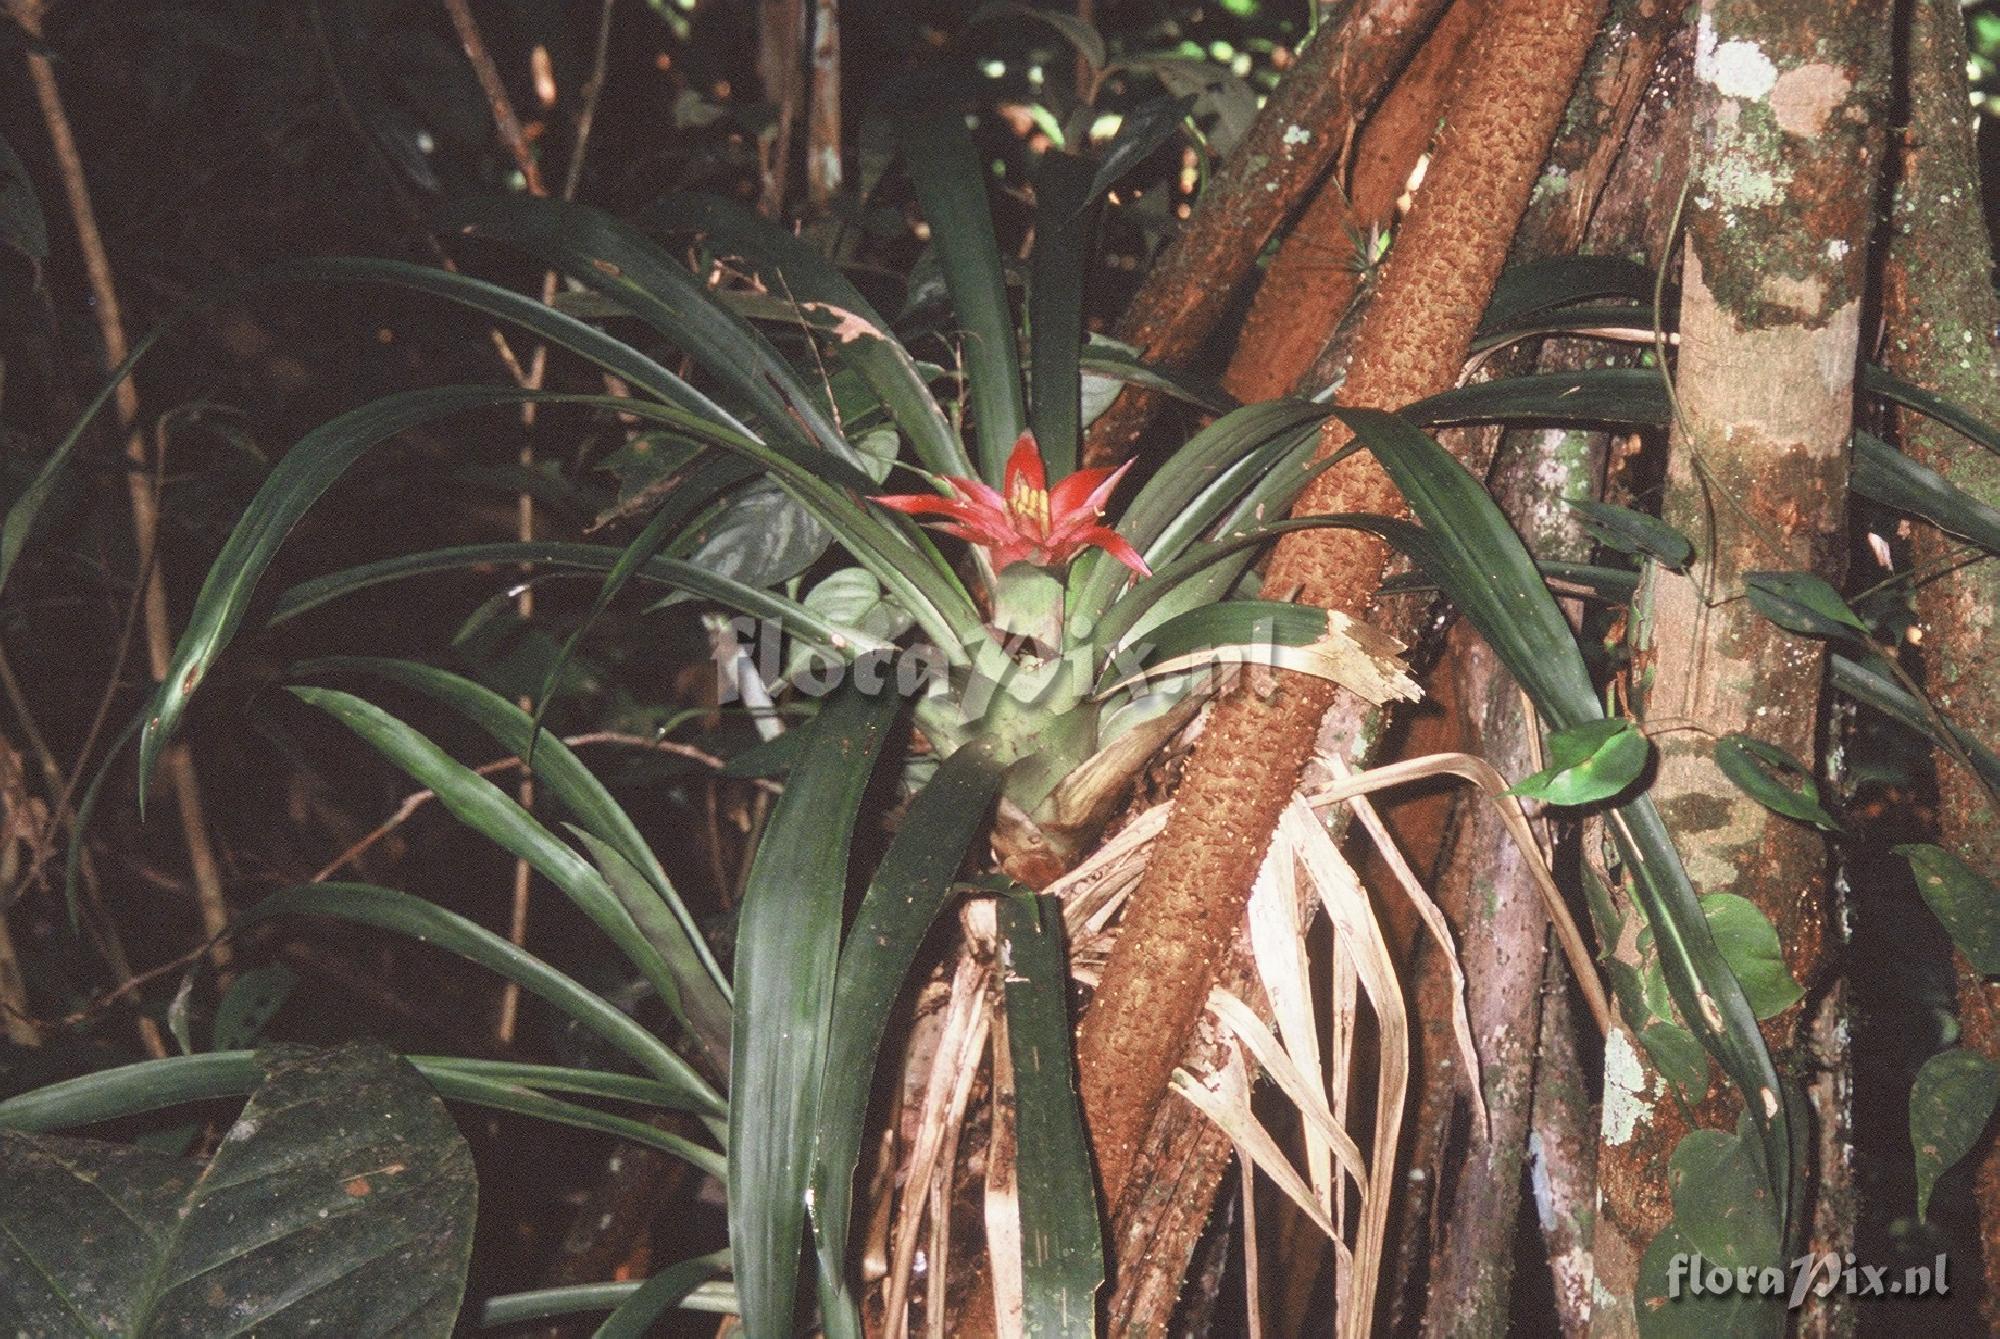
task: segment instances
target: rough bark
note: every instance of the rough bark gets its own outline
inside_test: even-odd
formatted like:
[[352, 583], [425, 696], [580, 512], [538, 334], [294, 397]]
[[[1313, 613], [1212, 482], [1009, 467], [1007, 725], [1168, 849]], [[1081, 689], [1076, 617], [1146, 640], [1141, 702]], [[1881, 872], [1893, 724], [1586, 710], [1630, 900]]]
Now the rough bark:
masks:
[[[1773, 814], [1734, 787], [1714, 762], [1714, 740], [1742, 731], [1810, 764], [1817, 755], [1824, 644], [1782, 631], [1739, 597], [1746, 572], [1762, 569], [1811, 570], [1837, 583], [1842, 573], [1847, 462], [1859, 318], [1877, 175], [1887, 9], [1868, 0], [1807, 6], [1788, 0], [1704, 0], [1699, 8], [1677, 382], [1681, 413], [1672, 434], [1663, 516], [1694, 541], [1698, 558], [1686, 575], [1655, 572], [1640, 599], [1655, 629], [1646, 706], [1661, 756], [1653, 792], [1700, 893], [1727, 891], [1749, 898], [1775, 926], [1791, 972], [1811, 997], [1822, 982], [1826, 909], [1824, 840], [1811, 828]], [[1599, 1160], [1602, 1212], [1596, 1225], [1597, 1297], [1592, 1333], [1630, 1335], [1637, 1327], [1631, 1304], [1640, 1254], [1671, 1213], [1664, 1194], [1666, 1159], [1686, 1126], [1644, 1065], [1643, 1051], [1620, 1032], [1607, 1059], [1606, 1129]], [[1798, 1075], [1806, 1011], [1796, 1006], [1765, 1026], [1781, 1068]]]
[[1546, 963], [1528, 1148], [1528, 1181], [1550, 1271], [1559, 1332], [1564, 1339], [1578, 1339], [1588, 1333], [1591, 1310], [1591, 1245], [1596, 1206], [1596, 1162], [1598, 1115], [1584, 1054], [1583, 1030], [1590, 1027], [1587, 1012], [1577, 1007], [1570, 990], [1568, 972], [1560, 954], [1549, 952]]
[[[1134, 897], [1079, 1039], [1082, 1098], [1107, 1193], [1118, 1195], [1236, 929], [1279, 811], [1297, 784], [1334, 688], [1286, 676], [1268, 696], [1243, 693], [1217, 705], [1189, 766], [1174, 813]], [[1389, 262], [1343, 397], [1350, 404], [1395, 407], [1453, 384], [1603, 10], [1598, 0], [1524, 0], [1503, 9], [1456, 100], [1425, 186]], [[1351, 612], [1369, 608], [1388, 554], [1373, 537], [1329, 530], [1288, 534], [1273, 556], [1264, 590]], [[1401, 499], [1383, 471], [1364, 452], [1317, 477], [1294, 510], [1301, 515], [1354, 510], [1402, 514]], [[1347, 444], [1338, 426], [1322, 437], [1322, 456]]]
[[[2000, 421], [2000, 300], [1992, 286], [1993, 258], [1981, 210], [1978, 153], [1966, 81], [1967, 45], [1956, 0], [1914, 0], [1904, 62], [1908, 108], [1885, 275], [1888, 334], [1884, 358], [1893, 371], [1945, 396], [1988, 422]], [[1917, 588], [1917, 607], [1929, 689], [1939, 707], [1981, 740], [2000, 739], [2000, 631], [1993, 620], [2000, 605], [2000, 567], [1989, 561], [1958, 568]], [[1949, 759], [1940, 759], [1939, 810], [1943, 843], [1982, 872], [2000, 871], [2000, 822], [1977, 779]], [[1900, 425], [1906, 450], [1984, 503], [2000, 506], [2000, 461], [1947, 429], [1911, 414]], [[1990, 1143], [1981, 1151], [1975, 1176], [1986, 1284], [1982, 1307], [1989, 1325], [2000, 1331], [2000, 1147]], [[1959, 954], [1956, 961], [1962, 1042], [2000, 1062], [2000, 994]], [[1919, 567], [1938, 561], [1957, 547], [1947, 536], [1921, 527], [1912, 548]]]
[[[1449, 0], [1349, 0], [1337, 13], [1324, 16], [1319, 35], [1302, 51], [1241, 142], [1216, 171], [1184, 230], [1160, 253], [1121, 319], [1116, 337], [1137, 347], [1147, 360], [1172, 369], [1184, 366], [1207, 340], [1266, 245], [1328, 171], [1337, 168], [1360, 121], [1402, 67]], [[1134, 388], [1124, 393], [1090, 426], [1082, 456], [1086, 466], [1112, 465], [1131, 454], [1152, 412], [1152, 399]]]
[[1355, 239], [1389, 227], [1414, 167], [1430, 145], [1453, 84], [1462, 73], [1465, 51], [1493, 0], [1454, 0], [1356, 138], [1350, 186], [1343, 192], [1336, 172], [1323, 183], [1284, 238], [1262, 278], [1222, 381], [1224, 388], [1247, 404], [1293, 393], [1360, 292], [1363, 273]]
[[[1449, 1211], [1439, 1216], [1444, 1246], [1433, 1262], [1424, 1334], [1476, 1337], [1506, 1332], [1514, 1267], [1513, 1237], [1526, 1149], [1548, 917], [1526, 871], [1525, 859], [1489, 805], [1477, 804], [1463, 818], [1456, 842], [1465, 855], [1448, 866], [1438, 898], [1462, 906], [1467, 920], [1457, 928], [1471, 1025], [1479, 1050], [1481, 1081], [1489, 1118], [1484, 1128], [1472, 1121], [1464, 1159], [1451, 1169]], [[1534, 727], [1516, 693], [1464, 696], [1473, 750], [1515, 775], [1531, 753]], [[1456, 638], [1454, 665], [1463, 687], [1477, 694], [1505, 677], [1493, 652], [1476, 635]]]

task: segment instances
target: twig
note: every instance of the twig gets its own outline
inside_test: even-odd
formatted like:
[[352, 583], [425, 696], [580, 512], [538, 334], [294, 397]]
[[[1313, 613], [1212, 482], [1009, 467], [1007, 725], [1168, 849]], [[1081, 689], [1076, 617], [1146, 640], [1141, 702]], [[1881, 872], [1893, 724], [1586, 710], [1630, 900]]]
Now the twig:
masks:
[[[544, 197], [548, 194], [509, 95], [466, 0], [444, 0], [462, 45], [486, 97], [497, 133], [515, 161], [529, 195]], [[576, 139], [564, 178], [563, 199], [573, 199], [581, 179], [582, 164], [606, 72], [609, 28], [615, 0], [605, 0], [600, 17], [592, 72], [586, 84]], [[533, 872], [525, 858], [515, 862], [509, 924], [509, 941], [518, 946], [525, 944]], [[498, 351], [518, 385], [531, 392], [541, 389], [546, 374], [547, 345], [537, 343], [525, 368], [516, 359], [496, 328], [493, 333]], [[514, 1040], [521, 988], [510, 981], [503, 987], [495, 1033], [503, 1044]], [[534, 468], [535, 401], [524, 401], [520, 411], [525, 437], [517, 460], [524, 471]], [[517, 539], [525, 543], [534, 540], [535, 514], [532, 494], [524, 488], [517, 496]], [[516, 597], [516, 614], [524, 623], [533, 616], [533, 587], [525, 582]], [[533, 776], [524, 773], [517, 788], [517, 799], [524, 809], [533, 807]], [[552, 269], [544, 273], [541, 298], [545, 305], [553, 301], [560, 276]], [[534, 703], [523, 698], [521, 708], [532, 711]]]
[[[118, 295], [95, 215], [82, 163], [52, 65], [42, 49], [42, 0], [10, 0], [9, 9], [28, 37], [26, 63], [62, 181], [90, 288], [107, 371], [121, 364], [129, 351]], [[218, 865], [208, 832], [200, 784], [188, 744], [183, 740], [170, 746], [161, 760], [176, 801], [204, 929], [215, 943], [215, 965], [226, 969], [228, 954], [219, 937], [228, 919]], [[126, 434], [129, 502], [136, 550], [152, 552], [157, 529], [158, 505], [147, 478], [148, 458], [143, 434], [139, 428], [139, 406], [135, 383], [127, 376], [116, 387], [114, 402], [120, 425]], [[173, 648], [162, 568], [156, 557], [144, 580], [144, 613], [150, 668], [155, 683], [165, 678]]]
[[539, 171], [504, 84], [488, 52], [466, 0], [444, 0], [444, 4], [488, 102], [492, 118], [504, 144], [514, 158], [530, 193], [537, 196], [546, 194]]

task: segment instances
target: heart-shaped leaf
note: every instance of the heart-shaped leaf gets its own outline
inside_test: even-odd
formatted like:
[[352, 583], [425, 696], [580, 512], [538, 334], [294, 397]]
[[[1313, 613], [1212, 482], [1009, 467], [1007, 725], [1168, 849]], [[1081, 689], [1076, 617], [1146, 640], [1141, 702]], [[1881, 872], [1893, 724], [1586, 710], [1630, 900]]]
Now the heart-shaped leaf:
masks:
[[1547, 743], [1548, 766], [1516, 784], [1508, 793], [1557, 805], [1583, 805], [1611, 798], [1631, 784], [1644, 769], [1652, 746], [1631, 719], [1609, 718], [1583, 723], [1552, 734]]
[[1803, 992], [1786, 967], [1776, 931], [1769, 920], [1755, 904], [1738, 894], [1718, 893], [1702, 897], [1702, 906], [1719, 949], [1744, 988], [1753, 1009], [1760, 1021], [1784, 1012], [1803, 997]]
[[2000, 1097], [2000, 1070], [1978, 1053], [1959, 1046], [1932, 1056], [1918, 1073], [1910, 1095], [1910, 1130], [1915, 1159], [1918, 1218], [1926, 1218], [1931, 1195], [1940, 1176], [1965, 1157], [1981, 1136]]

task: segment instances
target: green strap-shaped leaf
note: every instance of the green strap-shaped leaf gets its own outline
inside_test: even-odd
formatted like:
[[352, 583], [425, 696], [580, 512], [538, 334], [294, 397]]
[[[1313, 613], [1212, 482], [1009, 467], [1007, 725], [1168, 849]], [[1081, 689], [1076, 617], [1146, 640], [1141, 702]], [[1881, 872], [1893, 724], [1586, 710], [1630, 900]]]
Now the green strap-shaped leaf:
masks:
[[387, 712], [352, 694], [296, 684], [288, 691], [334, 717], [437, 796], [441, 804], [463, 823], [523, 860], [552, 883], [600, 929], [671, 1008], [681, 1008], [676, 978], [657, 948], [642, 933], [595, 868], [567, 844], [561, 841], [493, 782], [449, 756], [431, 740]]
[[998, 486], [1007, 459], [1026, 424], [1016, 330], [986, 193], [982, 166], [960, 114], [946, 113], [908, 119], [900, 128], [905, 161], [939, 261], [962, 337], [980, 476]]
[[[380, 584], [438, 572], [534, 565], [588, 572], [612, 570], [623, 551], [612, 546], [550, 541], [509, 541], [444, 548], [388, 558], [330, 573], [292, 586], [277, 596], [265, 626], [274, 626], [348, 594]], [[862, 629], [826, 618], [804, 603], [720, 577], [680, 560], [655, 557], [636, 568], [632, 580], [675, 587], [751, 616], [782, 624], [786, 633], [836, 655], [858, 655], [887, 646]]]
[[1021, 1231], [1024, 1335], [1088, 1338], [1096, 1333], [1096, 1296], [1105, 1274], [1092, 1162], [1074, 1081], [1072, 1057], [1073, 1033], [1068, 1007], [1069, 975], [1060, 899], [1052, 896], [1000, 899], [998, 906], [1005, 969], [1002, 974], [1016, 1102], [1016, 1179]]
[[141, 737], [141, 808], [147, 784], [162, 749], [175, 732], [193, 692], [238, 628], [255, 585], [298, 518], [366, 451], [394, 434], [442, 416], [494, 402], [493, 388], [457, 386], [414, 391], [390, 396], [340, 417], [308, 434], [281, 459], [248, 507], [207, 576], [164, 679], [157, 691]]
[[1479, 329], [1483, 335], [1517, 326], [1526, 318], [1588, 298], [1623, 297], [1651, 304], [1656, 278], [1649, 268], [1621, 257], [1576, 255], [1546, 258], [1507, 268], [1495, 285]]
[[[1335, 410], [1382, 463], [1422, 524], [1419, 542], [1404, 527], [1404, 549], [1426, 569], [1500, 656], [1549, 724], [1560, 730], [1604, 716], [1575, 638], [1520, 540], [1484, 488], [1436, 443], [1398, 416], [1380, 410]], [[1763, 1145], [1764, 1160], [1778, 1204], [1789, 1205], [1793, 1185], [1788, 1100], [1758, 1028], [1754, 1011], [1716, 944], [1674, 843], [1650, 798], [1643, 796], [1609, 812], [1606, 819], [1635, 877], [1634, 894], [1652, 929], [1672, 998], [1691, 1028], [1739, 1087]]]
[[1097, 692], [1107, 692], [1112, 684], [1130, 676], [1134, 669], [1147, 669], [1181, 658], [1225, 647], [1242, 647], [1253, 657], [1261, 653], [1275, 656], [1280, 648], [1307, 647], [1327, 636], [1328, 612], [1317, 607], [1275, 601], [1241, 600], [1209, 604], [1165, 621], [1148, 633], [1142, 644], [1131, 649], [1139, 650], [1136, 666], [1129, 657], [1115, 660], [1104, 668], [1097, 683]]
[[1003, 772], [985, 747], [974, 742], [949, 755], [916, 798], [862, 898], [840, 958], [835, 984], [815, 1157], [813, 1206], [822, 1311], [827, 1325], [857, 1333], [858, 1309], [847, 1257], [854, 1179], [880, 1043], [888, 1017], [928, 929], [948, 900], [953, 879], [985, 827]]
[[441, 1096], [575, 1128], [606, 1134], [661, 1151], [718, 1180], [727, 1175], [727, 1159], [721, 1154], [656, 1125], [550, 1097], [539, 1091], [451, 1068], [433, 1070], [426, 1075]]
[[1990, 553], [2000, 554], [2000, 510], [1980, 501], [1870, 432], [1855, 432], [1851, 488], [1858, 494], [1887, 507], [1920, 517], [1945, 530], [1969, 540]]
[[674, 989], [662, 997], [679, 1019], [721, 1058], [727, 1051], [729, 1008], [727, 981], [695, 922], [636, 824], [592, 771], [561, 741], [543, 729], [539, 744], [530, 751], [531, 725], [525, 712], [495, 692], [449, 671], [405, 660], [365, 657], [334, 657], [306, 662], [294, 668], [301, 675], [348, 672], [370, 674], [416, 689], [460, 714], [517, 756], [532, 759], [534, 775], [598, 841], [605, 843], [628, 865], [646, 892], [612, 890], [666, 963]]
[[[772, 293], [810, 307], [812, 317], [831, 319], [837, 358], [858, 372], [880, 398], [926, 468], [936, 473], [964, 477], [973, 474], [972, 462], [917, 365], [879, 313], [837, 267], [792, 233], [728, 200], [707, 194], [683, 193], [668, 197], [649, 215], [649, 223], [663, 230], [693, 230], [708, 233], [713, 244], [739, 254]], [[858, 317], [865, 330], [848, 318]]]
[[[409, 1056], [408, 1060], [442, 1096], [615, 1136], [650, 1146], [722, 1176], [720, 1156], [662, 1129], [608, 1113], [544, 1097], [543, 1091], [565, 1091], [688, 1110], [688, 1104], [674, 1086], [628, 1075], [451, 1057]], [[254, 1052], [237, 1050], [138, 1062], [36, 1089], [0, 1103], [0, 1129], [36, 1133], [141, 1115], [183, 1104], [248, 1095], [264, 1076]]]
[[[1115, 528], [1138, 549], [1156, 573], [1188, 552], [1203, 534], [1219, 523], [1253, 491], [1283, 489], [1295, 478], [1299, 488], [1307, 481], [1302, 467], [1310, 458], [1327, 409], [1288, 398], [1238, 408], [1198, 432], [1147, 481], [1118, 516]], [[1107, 615], [1130, 574], [1123, 566], [1093, 551], [1072, 564], [1069, 605], [1071, 621], [1091, 625]], [[1289, 497], [1265, 506], [1266, 515], [1282, 516]], [[1112, 644], [1093, 631], [1100, 644]]]
[[269, 895], [243, 915], [244, 925], [282, 915], [298, 914], [326, 916], [385, 929], [444, 949], [497, 973], [551, 1004], [653, 1074], [674, 1096], [674, 1104], [700, 1115], [721, 1116], [726, 1104], [690, 1065], [634, 1019], [546, 962], [460, 915], [411, 894], [363, 883], [325, 883], [295, 886]]
[[[539, 728], [575, 650], [627, 584], [676, 537], [676, 533], [709, 504], [714, 495], [704, 484], [740, 473], [742, 462], [707, 454], [689, 475], [709, 475], [700, 484], [692, 477], [674, 485], [658, 509], [620, 553], [608, 571], [589, 609], [571, 632], [544, 673], [535, 697], [533, 725]], [[814, 544], [813, 560], [823, 551], [823, 539]], [[525, 761], [532, 765], [533, 737]], [[781, 493], [788, 506], [798, 506]], [[688, 565], [699, 569], [704, 565], [694, 561]]]
[[1043, 155], [1036, 179], [1036, 230], [1031, 262], [1027, 309], [1031, 359], [1031, 422], [1052, 485], [1076, 468], [1081, 434], [1081, 370], [1079, 361], [1083, 342], [1083, 305], [1086, 259], [1097, 215], [1091, 163], [1052, 149]]
[[767, 438], [787, 438], [802, 446], [816, 447], [858, 468], [861, 459], [827, 417], [824, 400], [753, 326], [714, 301], [707, 288], [669, 254], [635, 228], [587, 205], [515, 194], [460, 202], [448, 213], [447, 225], [520, 248], [595, 290], [609, 294], [690, 357], [761, 418]]
[[1962, 754], [1989, 786], [2000, 787], [2000, 758], [1970, 733], [1934, 712], [1928, 705], [1910, 694], [1878, 665], [1837, 653], [1829, 657], [1831, 685], [1839, 692], [1874, 708], [1942, 748]]
[[2000, 430], [1964, 410], [1949, 399], [1928, 391], [1873, 364], [1865, 364], [1859, 372], [1859, 385], [1862, 390], [1914, 410], [1951, 427], [1989, 451], [2000, 453]]
[[308, 508], [368, 449], [395, 433], [438, 417], [477, 406], [534, 402], [582, 405], [669, 423], [744, 456], [784, 480], [804, 504], [835, 528], [856, 558], [901, 599], [954, 664], [964, 660], [964, 647], [979, 636], [979, 614], [929, 542], [889, 523], [883, 510], [866, 506], [852, 490], [873, 490], [869, 477], [824, 456], [804, 457], [693, 419], [673, 407], [614, 397], [541, 394], [509, 388], [460, 386], [401, 393], [352, 411], [309, 433], [283, 457], [250, 503], [208, 575], [142, 731], [141, 778], [149, 776], [162, 748], [178, 727], [191, 695], [240, 624], [257, 583], [285, 537]]
[[[487, 1298], [480, 1310], [479, 1325], [486, 1330], [517, 1325], [523, 1322], [594, 1311], [613, 1311], [640, 1293], [647, 1283], [619, 1281], [566, 1285]], [[692, 1288], [675, 1305], [682, 1310], [717, 1315], [734, 1315], [739, 1310], [733, 1283], [713, 1278]], [[727, 1251], [681, 1263], [690, 1266], [700, 1263], [712, 1275], [726, 1273], [728, 1266]]]
[[1411, 421], [1428, 426], [1469, 423], [1570, 423], [1660, 426], [1668, 421], [1672, 412], [1657, 368], [1615, 368], [1543, 373], [1473, 383], [1417, 401], [1400, 411]]
[[594, 1333], [593, 1339], [645, 1339], [654, 1332], [653, 1328], [667, 1312], [679, 1306], [699, 1286], [725, 1271], [728, 1263], [726, 1254], [716, 1254], [683, 1261], [656, 1273], [623, 1301]]
[[777, 1336], [791, 1333], [807, 1190], [818, 1122], [851, 839], [869, 778], [899, 704], [893, 693], [863, 694], [851, 679], [828, 698], [807, 730], [810, 740], [774, 809], [752, 860], [739, 915], [735, 961], [730, 1118], [729, 1232], [744, 1321], [751, 1334]]

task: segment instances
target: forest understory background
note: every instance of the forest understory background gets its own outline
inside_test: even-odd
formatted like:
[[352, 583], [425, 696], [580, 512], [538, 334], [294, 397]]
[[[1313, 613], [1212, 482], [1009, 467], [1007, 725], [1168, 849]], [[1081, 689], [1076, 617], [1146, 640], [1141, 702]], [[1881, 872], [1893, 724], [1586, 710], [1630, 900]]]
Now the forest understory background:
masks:
[[[1086, 328], [1159, 351], [1131, 301], [1297, 56], [1306, 6], [1269, 0], [1084, 0], [1119, 67], [1095, 74], [1055, 29], [1001, 5], [969, 25], [965, 6], [916, 0], [846, 0], [831, 128], [766, 89], [760, 23], [788, 0], [515, 0], [470, 6], [519, 122], [511, 144], [447, 5], [425, 0], [10, 0], [1, 32], [0, 493], [11, 504], [97, 392], [108, 364], [101, 285], [87, 270], [29, 60], [55, 71], [128, 337], [136, 339], [218, 281], [293, 257], [362, 256], [454, 265], [532, 294], [544, 270], [497, 246], [432, 231], [440, 202], [483, 193], [547, 193], [634, 218], [675, 193], [708, 191], [793, 221], [886, 313], [936, 307], [943, 281], [886, 123], [897, 106], [965, 82], [1003, 256], [1025, 268], [1039, 223], [1027, 182], [1051, 131], [1176, 96], [1204, 137], [1160, 140], [1112, 193], [1083, 289]], [[334, 876], [414, 890], [504, 934], [517, 913], [515, 860], [413, 795], [409, 780], [282, 690], [289, 664], [322, 656], [395, 656], [448, 667], [510, 700], [535, 699], [593, 606], [594, 580], [535, 580], [498, 564], [364, 589], [237, 642], [204, 685], [141, 817], [132, 752], [106, 774], [81, 843], [70, 845], [87, 788], [152, 688], [151, 580], [177, 633], [216, 553], [285, 448], [338, 413], [409, 387], [524, 379], [601, 390], [588, 370], [500, 343], [480, 316], [385, 287], [314, 285], [252, 291], [208, 309], [151, 353], [137, 376], [136, 451], [110, 420], [87, 435], [0, 599], [0, 895], [29, 1009], [5, 1019], [0, 1096], [181, 1049], [175, 1034], [330, 1046], [365, 1035], [395, 1051], [584, 1065], [604, 1058], [605, 1044], [457, 958], [358, 926], [295, 918], [216, 938], [224, 919], [276, 889]], [[1859, 1333], [1979, 1333], [2000, 1302], [1983, 1288], [1977, 1154], [1939, 1178], [1922, 1224], [1909, 1142], [1911, 1085], [1926, 1058], [1981, 1025], [1961, 1018], [1951, 944], [1894, 847], [1936, 840], [1949, 796], [1915, 733], [1842, 706], [1836, 862], [1852, 937], [1831, 951], [1853, 1028], [1854, 1251], [1898, 1268], [1950, 1253], [1951, 1297], [1864, 1305]], [[639, 824], [725, 962], [750, 854], [789, 759], [744, 712], [718, 704], [715, 647], [696, 613], [625, 600], [598, 616], [563, 666], [543, 722], [576, 744]], [[526, 538], [622, 543], [620, 506], [663, 473], [614, 421], [495, 408], [401, 433], [324, 498], [285, 543], [263, 589], [417, 550]], [[468, 1296], [647, 1274], [728, 1239], [720, 1186], [680, 1162], [529, 1119], [455, 1108], [479, 1169], [479, 1228]], [[1204, 295], [1212, 325], [1167, 360], [1250, 401], [1286, 393], [1354, 336], [1323, 321], [1283, 349], [1289, 310], [1340, 311], [1372, 282], [1410, 170], [1394, 127], [1357, 140], [1350, 216], [1295, 221], [1328, 241], [1266, 255], [1266, 280]], [[1445, 1175], [1399, 1190], [1381, 1300], [1383, 1334], [1420, 1325], [1471, 1116], [1451, 1093], [1451, 977], [1407, 912], [1388, 936], [1409, 953], [1418, 1061], [1404, 1159]], [[1606, 190], [1589, 230], [1534, 203], [1524, 230], [1547, 255], [1583, 249], [1659, 262], [1678, 213], [1663, 71], [1690, 60], [1691, 33], [1657, 19], [1645, 69], [1625, 73], [1631, 142], [1669, 157], [1650, 182], [1616, 172], [1617, 147], [1557, 139]], [[1468, 695], [1498, 668], [1468, 629], [1425, 619], [1410, 655], [1431, 696], [1399, 721], [1385, 755], [1528, 748]], [[1476, 806], [1442, 784], [1380, 808], [1455, 922], [1476, 899], [1446, 874], [1453, 843], [1483, 831]], [[1555, 1333], [1564, 1309], [1533, 1187], [1509, 1204], [1514, 1261], [1499, 1305], [1521, 1334]], [[536, 954], [616, 1001], [632, 995], [629, 970], [558, 895], [536, 889], [525, 936]], [[1244, 1324], [1237, 1200], [1228, 1194], [1195, 1252], [1185, 1326], [1236, 1334]], [[1109, 464], [1135, 441], [1141, 478], [1205, 420], [1184, 403], [1129, 396], [1083, 438]], [[1909, 566], [1910, 526], [1857, 506], [1847, 520], [1851, 601], [1889, 626], [1915, 617], [1866, 556], [1874, 532]], [[1264, 1324], [1287, 1334], [1332, 1298], [1334, 1272], [1301, 1262], [1263, 1290]], [[432, 711], [425, 731], [515, 793], [519, 769], [462, 720]], [[1431, 118], [1455, 67], [1421, 53], [1380, 114]], [[1608, 469], [1627, 503], [1652, 506], [1668, 486], [1631, 434], [1614, 437]], [[2000, 5], [1968, 8], [1975, 94], [2000, 87]], [[180, 1117], [164, 1135], [175, 1151], [211, 1149], [228, 1123], [219, 1105]], [[1574, 1127], [1595, 1133], [1599, 1060], [1572, 1044]], [[1982, 217], [2000, 226], [2000, 123], [1981, 123]], [[1552, 952], [1543, 1007], [1585, 1014]], [[1139, 799], [1164, 799], [1179, 778], [1180, 758], [1141, 777]], [[1871, 288], [1860, 342], [1876, 357], [1886, 301]], [[1552, 342], [1543, 367], [1603, 362], [1573, 342]], [[1440, 22], [1476, 32], [1481, 6], [1459, 0]], [[217, 1020], [223, 980], [257, 982]], [[156, 510], [155, 543], [134, 539], [140, 510]], [[950, 935], [936, 932], [922, 964], [947, 961]], [[66, 875], [82, 888], [75, 926], [63, 902]]]

